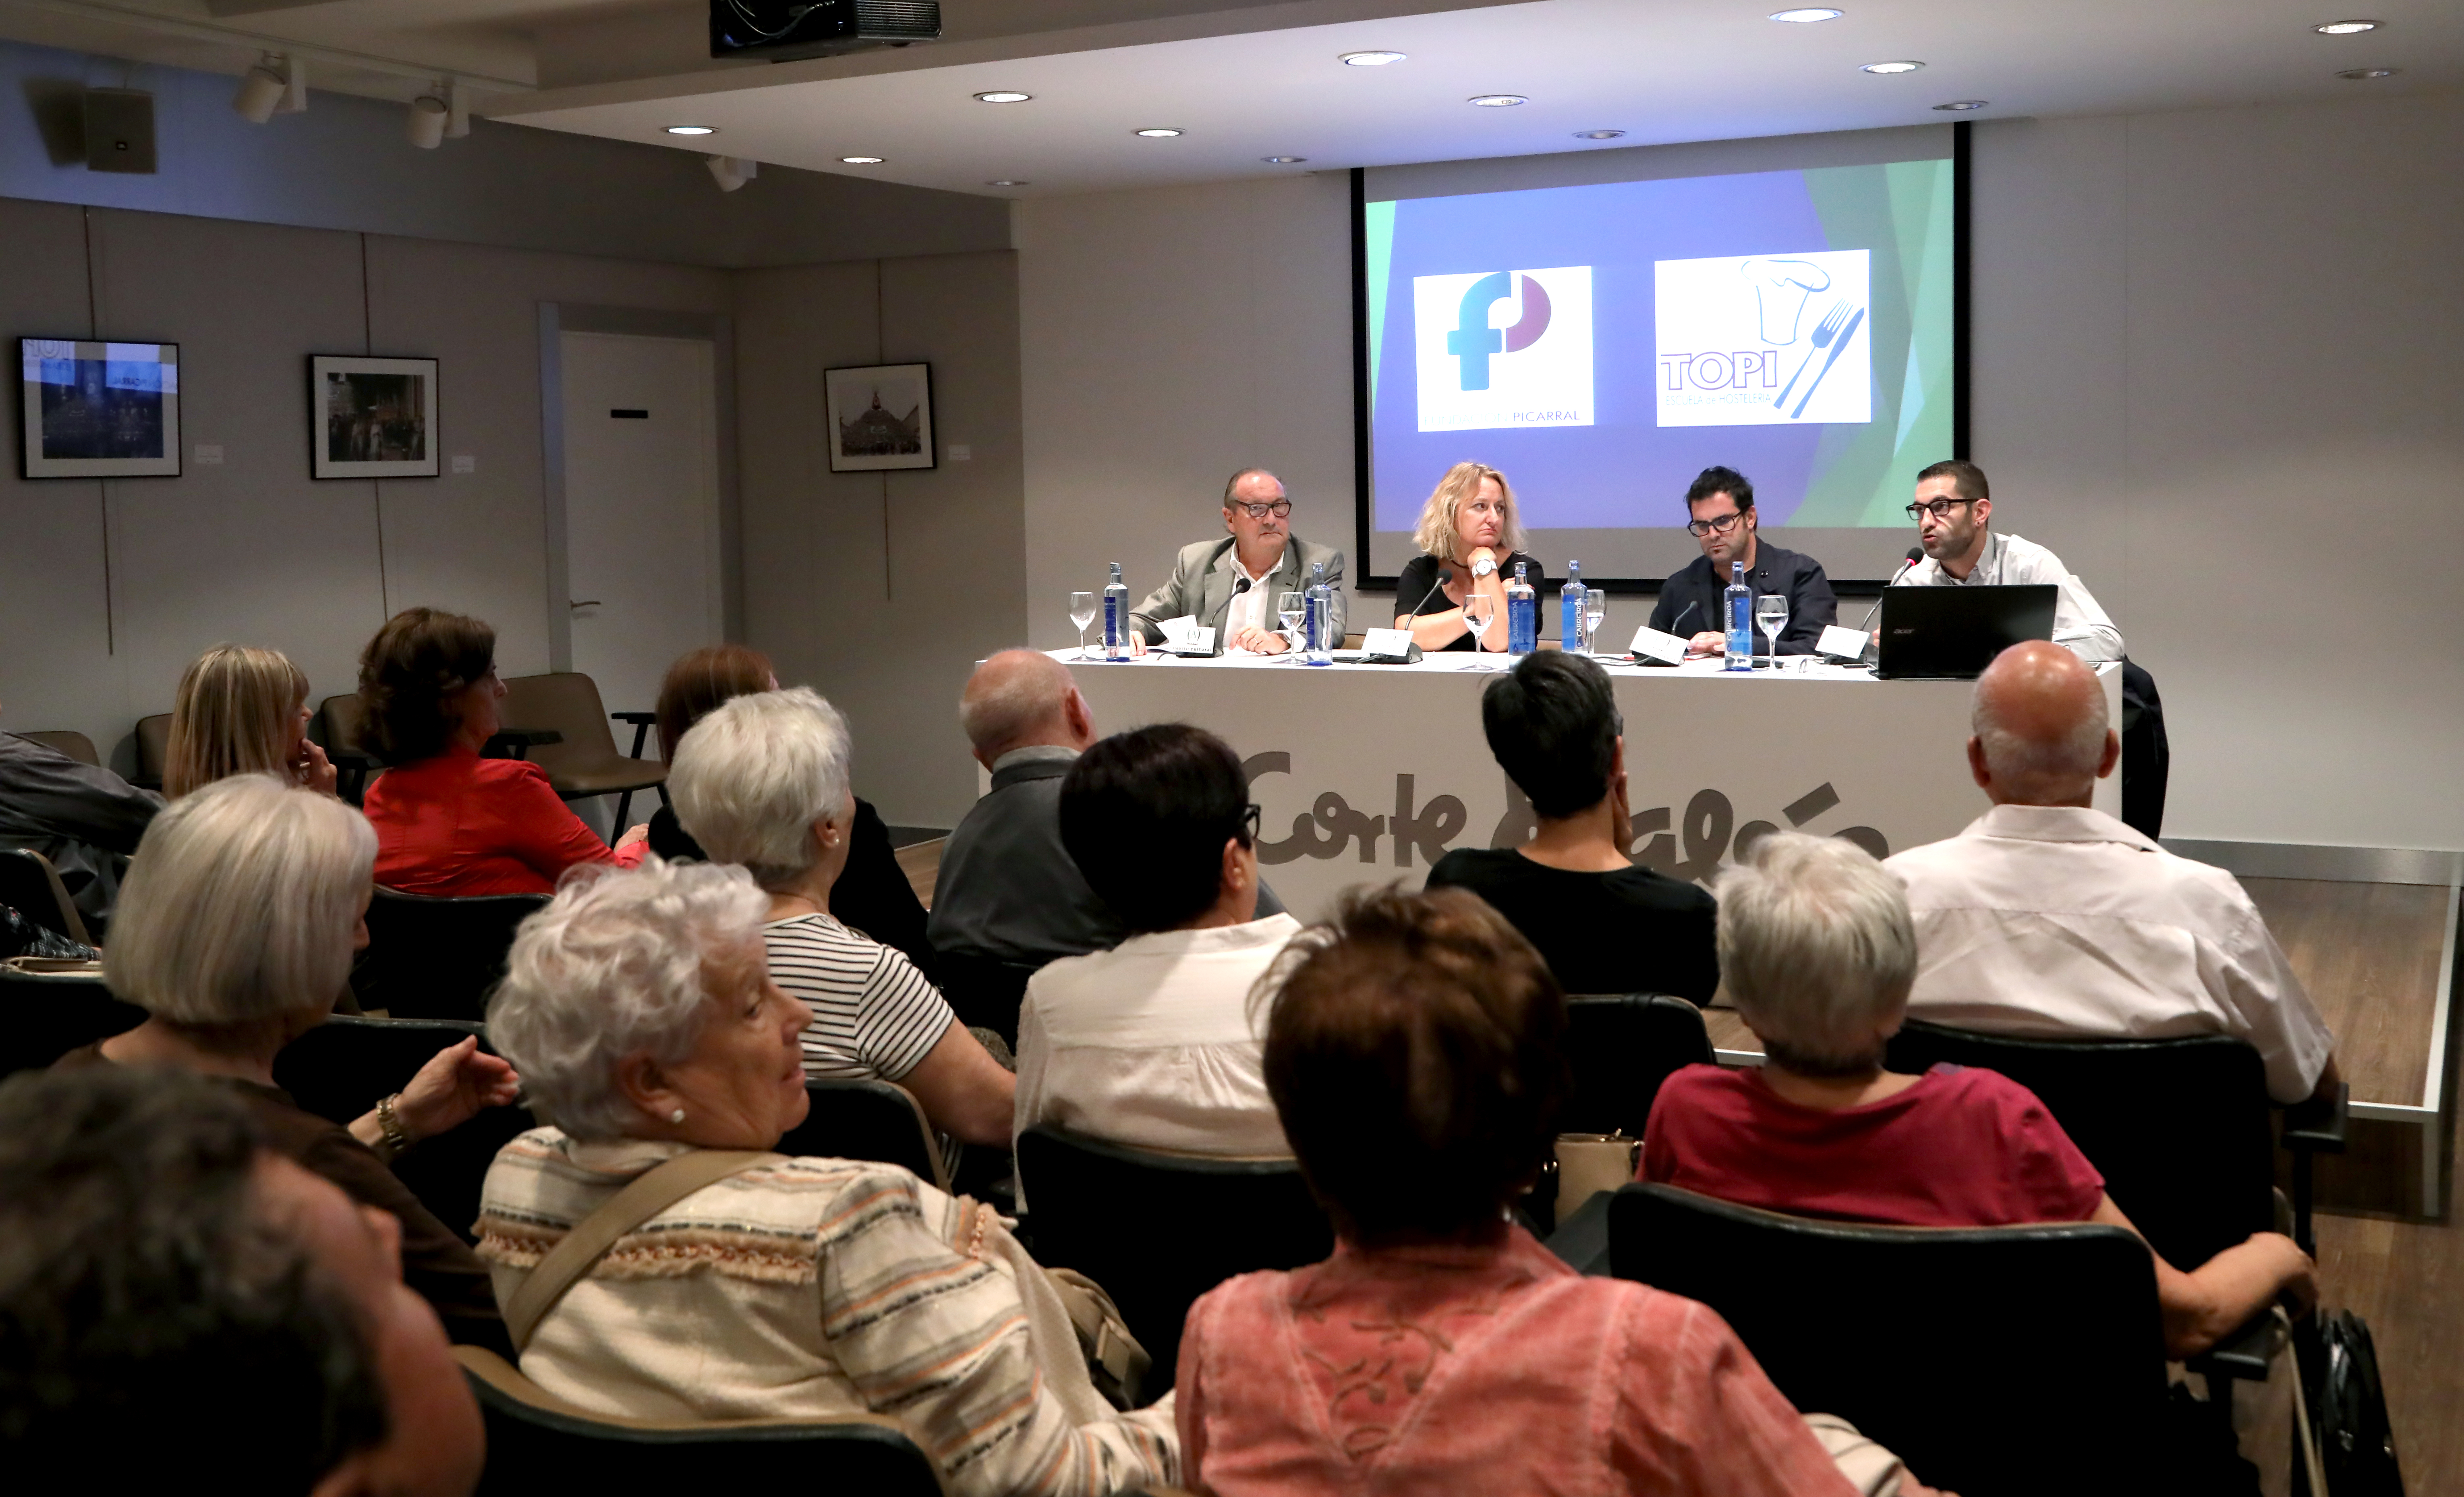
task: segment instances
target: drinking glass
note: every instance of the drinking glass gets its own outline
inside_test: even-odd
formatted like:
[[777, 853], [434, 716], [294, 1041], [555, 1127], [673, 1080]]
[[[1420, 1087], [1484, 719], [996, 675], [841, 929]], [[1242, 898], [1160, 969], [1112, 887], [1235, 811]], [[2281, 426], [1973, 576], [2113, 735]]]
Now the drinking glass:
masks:
[[1480, 658], [1485, 649], [1483, 635], [1493, 615], [1493, 600], [1488, 594], [1475, 590], [1466, 594], [1463, 605], [1463, 617], [1471, 631], [1475, 661], [1461, 669], [1479, 671], [1487, 670], [1485, 662]]
[[1069, 615], [1078, 631], [1080, 643], [1078, 654], [1081, 659], [1088, 658], [1085, 632], [1096, 614], [1096, 603], [1092, 592], [1077, 591], [1069, 595]]
[[1287, 653], [1297, 659], [1301, 652], [1300, 631], [1307, 614], [1307, 595], [1302, 590], [1280, 591], [1277, 601], [1277, 612], [1288, 644]]
[[1786, 627], [1789, 615], [1788, 598], [1780, 594], [1764, 594], [1755, 599], [1754, 613], [1756, 624], [1770, 643], [1773, 669], [1779, 665], [1776, 648], [1776, 639]]
[[1607, 597], [1604, 589], [1595, 587], [1587, 589], [1584, 605], [1584, 618], [1586, 653], [1595, 657], [1599, 654], [1596, 644], [1598, 631], [1604, 621]]

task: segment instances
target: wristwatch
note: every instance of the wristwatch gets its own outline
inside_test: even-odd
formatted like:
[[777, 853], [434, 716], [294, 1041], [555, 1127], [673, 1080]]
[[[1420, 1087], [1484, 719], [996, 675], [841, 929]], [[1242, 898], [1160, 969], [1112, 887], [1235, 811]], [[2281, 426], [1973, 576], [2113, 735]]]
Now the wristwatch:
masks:
[[398, 1092], [381, 1099], [376, 1109], [383, 1149], [378, 1152], [388, 1160], [408, 1148], [413, 1141], [399, 1117], [397, 1109], [402, 1094]]
[[1485, 578], [1498, 570], [1496, 562], [1489, 559], [1484, 559], [1473, 562], [1470, 573], [1474, 579]]

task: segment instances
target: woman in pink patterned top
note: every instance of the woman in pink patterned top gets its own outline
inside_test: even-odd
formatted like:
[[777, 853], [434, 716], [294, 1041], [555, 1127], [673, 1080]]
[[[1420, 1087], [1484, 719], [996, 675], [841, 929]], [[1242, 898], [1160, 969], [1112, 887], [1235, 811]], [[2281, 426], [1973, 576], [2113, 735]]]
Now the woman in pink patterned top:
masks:
[[1505, 1214], [1548, 1156], [1566, 1089], [1564, 995], [1534, 950], [1478, 897], [1455, 889], [1412, 895], [1389, 890], [1350, 896], [1332, 922], [1293, 941], [1265, 1037], [1265, 1077], [1290, 1144], [1337, 1230], [1337, 1250], [1326, 1264], [1233, 1279], [1194, 1305], [1179, 1351], [1177, 1413], [1186, 1486], [1212, 1494], [1590, 1492], [1844, 1494], [1851, 1490], [1813, 1434], [1718, 1315], [1705, 1306], [1629, 1282], [1578, 1276]]

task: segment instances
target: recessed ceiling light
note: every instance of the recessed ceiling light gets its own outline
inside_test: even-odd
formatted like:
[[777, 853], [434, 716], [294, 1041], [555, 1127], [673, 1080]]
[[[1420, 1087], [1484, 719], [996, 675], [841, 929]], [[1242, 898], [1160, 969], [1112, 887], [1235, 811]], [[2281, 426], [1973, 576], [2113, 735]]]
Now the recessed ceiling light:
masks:
[[2340, 78], [2351, 80], [2382, 79], [2395, 76], [2401, 69], [2379, 67], [2375, 68], [2359, 68], [2338, 71], [2335, 76]]
[[1925, 65], [1922, 61], [1910, 60], [1892, 60], [1862, 65], [1860, 70], [1870, 74], [1889, 76], [1911, 73], [1919, 70]]
[[2344, 35], [2361, 33], [2378, 29], [2383, 23], [2369, 19], [2347, 19], [2318, 25], [2313, 28], [2315, 32], [2329, 35]]
[[1771, 12], [1768, 18], [1776, 22], [1802, 24], [1816, 23], [1840, 18], [1844, 12], [1840, 10], [1830, 8], [1799, 8]]
[[1467, 102], [1480, 107], [1506, 107], [1518, 106], [1528, 102], [1527, 97], [1508, 94], [1494, 94], [1472, 97]]
[[716, 128], [705, 125], [693, 124], [678, 124], [666, 127], [666, 133], [680, 136], [704, 136], [717, 133]]
[[1627, 133], [1620, 129], [1598, 129], [1574, 132], [1574, 138], [1583, 140], [1601, 141], [1621, 138]]
[[1017, 187], [1031, 185], [1027, 180], [1020, 179], [997, 179], [988, 182], [984, 185], [999, 187]]
[[1028, 101], [1033, 97], [1028, 94], [1013, 90], [1000, 90], [978, 93], [972, 96], [979, 101], [998, 104]]
[[1265, 163], [1271, 164], [1297, 164], [1304, 163], [1308, 158], [1290, 155], [1274, 155], [1262, 158]]
[[1148, 127], [1138, 129], [1133, 132], [1137, 137], [1151, 139], [1167, 139], [1179, 137], [1183, 132], [1179, 128], [1164, 127]]
[[854, 165], [878, 165], [884, 163], [884, 158], [872, 155], [847, 155], [840, 158], [842, 164]]
[[1965, 99], [1950, 101], [1931, 106], [1934, 110], [1946, 112], [1969, 112], [1987, 107], [1991, 101], [1980, 99]]
[[1379, 67], [1406, 60], [1407, 55], [1399, 52], [1384, 50], [1370, 50], [1341, 54], [1338, 60], [1348, 65], [1357, 67]]

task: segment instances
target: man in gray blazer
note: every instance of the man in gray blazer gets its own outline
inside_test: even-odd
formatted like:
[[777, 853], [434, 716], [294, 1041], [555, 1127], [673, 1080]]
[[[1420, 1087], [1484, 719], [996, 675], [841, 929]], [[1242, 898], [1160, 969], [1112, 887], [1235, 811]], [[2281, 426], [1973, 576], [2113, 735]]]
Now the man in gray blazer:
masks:
[[1251, 468], [1238, 471], [1226, 484], [1222, 514], [1227, 536], [1191, 543], [1179, 551], [1172, 576], [1133, 611], [1133, 642], [1149, 645], [1162, 642], [1161, 622], [1187, 615], [1215, 629], [1215, 651], [1240, 650], [1271, 655], [1288, 650], [1289, 642], [1278, 631], [1277, 594], [1304, 590], [1311, 583], [1314, 564], [1324, 563], [1326, 581], [1333, 595], [1333, 635], [1339, 640], [1344, 632], [1343, 552], [1296, 538], [1289, 527], [1291, 505], [1280, 481], [1266, 470]]

